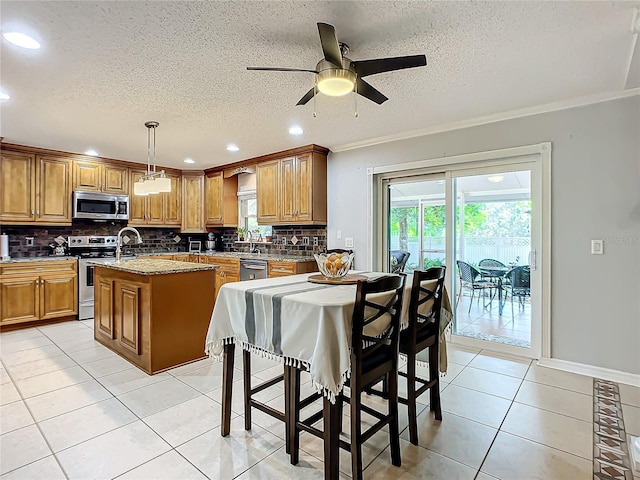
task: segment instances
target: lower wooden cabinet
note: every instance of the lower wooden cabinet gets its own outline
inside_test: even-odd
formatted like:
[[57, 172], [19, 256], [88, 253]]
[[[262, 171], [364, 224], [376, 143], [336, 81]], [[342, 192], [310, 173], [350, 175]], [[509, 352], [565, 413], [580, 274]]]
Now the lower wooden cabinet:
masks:
[[200, 258], [205, 260], [206, 263], [215, 265], [219, 265], [219, 268], [215, 270], [215, 299], [217, 295], [221, 286], [227, 283], [240, 281], [240, 259], [238, 258], [221, 257], [201, 256]]
[[268, 276], [269, 278], [293, 275], [305, 273], [317, 272], [318, 270], [316, 260], [300, 262], [284, 262], [268, 261]]
[[78, 305], [77, 260], [55, 260], [51, 261], [17, 262], [0, 266], [0, 325], [7, 325], [34, 321], [76, 316]]

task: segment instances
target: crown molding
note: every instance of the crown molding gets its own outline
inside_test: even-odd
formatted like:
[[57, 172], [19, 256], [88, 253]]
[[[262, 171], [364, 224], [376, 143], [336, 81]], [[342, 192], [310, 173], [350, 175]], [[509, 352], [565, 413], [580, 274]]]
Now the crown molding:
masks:
[[483, 116], [461, 121], [438, 125], [421, 129], [404, 132], [347, 144], [330, 147], [331, 152], [334, 153], [351, 150], [397, 141], [456, 130], [508, 120], [578, 107], [624, 98], [640, 95], [640, 88], [634, 88], [626, 90], [602, 93], [520, 109]]

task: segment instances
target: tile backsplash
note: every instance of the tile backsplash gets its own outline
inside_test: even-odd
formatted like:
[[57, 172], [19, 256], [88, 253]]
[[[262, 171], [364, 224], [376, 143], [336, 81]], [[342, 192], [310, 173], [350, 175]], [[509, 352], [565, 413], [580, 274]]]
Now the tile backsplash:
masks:
[[[71, 227], [65, 226], [58, 227], [46, 226], [0, 226], [0, 232], [9, 235], [9, 253], [12, 258], [49, 256], [52, 252], [50, 245], [58, 235], [66, 238], [71, 235], [116, 235], [123, 225], [112, 223], [100, 223], [75, 221]], [[327, 241], [326, 227], [312, 226], [273, 226], [273, 243], [258, 243], [254, 245], [263, 253], [283, 254], [301, 256], [311, 256], [326, 249]], [[147, 228], [138, 228], [143, 238], [143, 245], [128, 245], [122, 248], [124, 253], [146, 253], [187, 251], [189, 239], [202, 241], [202, 250], [204, 251], [207, 234], [184, 234], [172, 229], [162, 228]], [[236, 229], [220, 229], [225, 251], [249, 251], [251, 245], [247, 242], [237, 242]], [[29, 237], [33, 237], [33, 245], [26, 245]], [[294, 236], [299, 240], [294, 246], [291, 240]], [[181, 237], [178, 243], [173, 239], [177, 236]], [[314, 246], [314, 237], [318, 244]]]

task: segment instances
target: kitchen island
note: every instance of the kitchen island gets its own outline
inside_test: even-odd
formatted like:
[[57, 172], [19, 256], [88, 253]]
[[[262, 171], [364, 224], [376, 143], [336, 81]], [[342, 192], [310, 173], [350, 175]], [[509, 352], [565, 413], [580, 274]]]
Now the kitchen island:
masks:
[[147, 373], [152, 374], [205, 357], [205, 339], [214, 304], [215, 282], [215, 265], [184, 262], [150, 258], [142, 258], [118, 262], [95, 263], [94, 276], [95, 303], [94, 310], [94, 338]]

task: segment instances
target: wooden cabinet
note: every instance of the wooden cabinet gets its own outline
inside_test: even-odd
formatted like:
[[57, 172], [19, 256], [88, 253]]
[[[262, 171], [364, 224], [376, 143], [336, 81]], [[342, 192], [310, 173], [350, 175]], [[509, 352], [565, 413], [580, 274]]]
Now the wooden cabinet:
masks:
[[[171, 179], [172, 184], [172, 188], [171, 192], [165, 192], [146, 196], [130, 195], [130, 217], [127, 225], [134, 226], [178, 227], [181, 225], [182, 213], [181, 207], [182, 203], [181, 176], [174, 174], [167, 174], [167, 177]], [[131, 170], [131, 191], [133, 191], [133, 184], [142, 176], [146, 174], [146, 170]]]
[[316, 261], [292, 262], [284, 262], [268, 261], [268, 278], [293, 275], [305, 273], [318, 272]]
[[0, 325], [5, 325], [72, 316], [77, 315], [78, 296], [77, 275], [77, 260], [58, 260], [56, 261], [40, 261], [11, 263], [0, 267]]
[[0, 223], [18, 225], [22, 224], [39, 223], [55, 225], [71, 225], [72, 216], [71, 207], [71, 175], [73, 165], [71, 159], [61, 156], [48, 156], [2, 150], [0, 162]]
[[206, 232], [204, 218], [204, 174], [186, 175], [182, 175], [183, 191], [183, 208], [181, 232], [186, 233], [202, 233]]
[[257, 176], [258, 223], [275, 225], [282, 224], [286, 225], [297, 224], [314, 224], [327, 225], [327, 172], [326, 153], [313, 150], [309, 152], [301, 152], [291, 156], [258, 164]]
[[125, 166], [98, 161], [84, 160], [75, 162], [74, 177], [73, 186], [74, 190], [83, 191], [100, 192], [118, 194], [128, 194], [129, 190], [129, 169]]
[[274, 224], [279, 222], [280, 218], [280, 197], [279, 193], [280, 177], [280, 160], [276, 160], [258, 164], [256, 170], [257, 209], [257, 220], [259, 224]]
[[238, 181], [238, 176], [233, 176], [225, 179], [222, 171], [210, 173], [205, 176], [205, 222], [206, 226], [223, 226], [236, 227], [238, 224], [238, 203], [237, 199]]
[[219, 268], [215, 270], [215, 293], [214, 297], [217, 298], [217, 295], [221, 286], [227, 283], [240, 281], [240, 258], [218, 257], [202, 256], [201, 259], [205, 259], [206, 263], [219, 266]]

